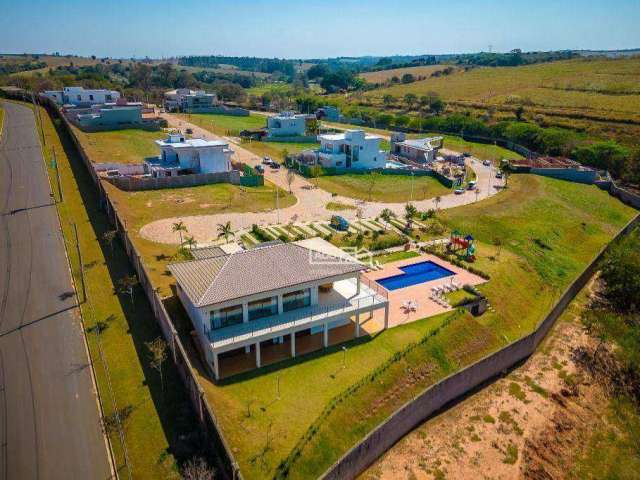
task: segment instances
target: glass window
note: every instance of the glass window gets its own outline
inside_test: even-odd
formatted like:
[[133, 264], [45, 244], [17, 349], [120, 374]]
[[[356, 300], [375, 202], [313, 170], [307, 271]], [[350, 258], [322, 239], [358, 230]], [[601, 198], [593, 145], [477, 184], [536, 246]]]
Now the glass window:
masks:
[[265, 317], [271, 316], [277, 314], [277, 297], [272, 297], [253, 301], [248, 304], [249, 314], [249, 320], [254, 320]]
[[283, 311], [286, 312], [292, 310], [309, 306], [311, 302], [310, 293], [310, 289], [305, 289], [287, 293], [283, 295]]
[[95, 100], [94, 99], [94, 97], [91, 93], [89, 96], [91, 101]]
[[106, 101], [110, 101], [112, 100], [112, 96], [111, 94], [107, 94], [106, 97]]
[[210, 312], [211, 328], [213, 330], [226, 327], [232, 325], [238, 324], [243, 322], [243, 316], [242, 305], [237, 305]]

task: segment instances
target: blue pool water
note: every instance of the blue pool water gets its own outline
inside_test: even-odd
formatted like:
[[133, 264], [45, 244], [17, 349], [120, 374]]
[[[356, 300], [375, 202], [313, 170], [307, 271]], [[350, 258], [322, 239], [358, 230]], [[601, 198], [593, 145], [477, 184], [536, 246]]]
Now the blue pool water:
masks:
[[455, 273], [431, 261], [427, 261], [405, 266], [399, 268], [405, 273], [376, 280], [380, 285], [390, 291], [406, 287], [423, 283], [430, 281], [455, 275]]

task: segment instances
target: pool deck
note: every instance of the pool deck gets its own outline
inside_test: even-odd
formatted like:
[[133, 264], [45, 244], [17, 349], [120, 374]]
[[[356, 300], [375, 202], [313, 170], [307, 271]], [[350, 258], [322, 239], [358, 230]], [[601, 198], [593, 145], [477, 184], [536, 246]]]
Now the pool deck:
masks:
[[[454, 280], [461, 285], [468, 284], [472, 285], [485, 284], [486, 280], [462, 268], [458, 267], [431, 254], [425, 254], [419, 256], [385, 264], [381, 270], [376, 270], [363, 273], [367, 278], [374, 281], [380, 279], [405, 273], [400, 268], [408, 265], [430, 261], [453, 272], [454, 275], [403, 288], [389, 291], [389, 327], [393, 327], [453, 310], [449, 307], [445, 307], [436, 303], [429, 298], [432, 293], [431, 288], [435, 286], [449, 284]], [[408, 313], [402, 307], [403, 303], [410, 300], [417, 302], [418, 307], [415, 311]], [[374, 314], [374, 321], [380, 321], [379, 315]]]

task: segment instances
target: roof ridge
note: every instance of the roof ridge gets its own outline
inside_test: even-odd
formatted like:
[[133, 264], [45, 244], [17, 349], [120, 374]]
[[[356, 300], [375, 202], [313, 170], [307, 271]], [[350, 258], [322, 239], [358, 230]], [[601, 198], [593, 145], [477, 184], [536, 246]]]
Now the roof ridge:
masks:
[[[217, 279], [225, 268], [228, 263], [230, 258], [235, 254], [232, 253], [224, 256], [225, 260], [222, 266], [211, 280], [208, 286], [198, 300], [198, 307], [200, 304], [214, 284]], [[223, 258], [223, 255], [218, 257], [212, 257], [218, 259]], [[235, 252], [238, 253], [240, 252]]]
[[192, 258], [194, 259], [180, 261], [167, 264], [167, 268], [168, 267], [176, 265], [180, 265], [190, 263], [202, 262], [212, 260], [217, 258], [221, 258], [227, 256], [227, 257], [231, 255], [232, 254], [225, 253], [224, 255], [220, 255], [215, 257], [200, 258]]

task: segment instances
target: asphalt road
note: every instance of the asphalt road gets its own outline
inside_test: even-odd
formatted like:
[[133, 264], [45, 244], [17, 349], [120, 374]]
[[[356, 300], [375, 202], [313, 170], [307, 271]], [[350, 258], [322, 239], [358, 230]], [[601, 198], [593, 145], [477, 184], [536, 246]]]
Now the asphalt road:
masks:
[[58, 220], [49, 187], [32, 111], [23, 106], [4, 102], [4, 126], [0, 144], [0, 447], [0, 479], [106, 479], [111, 475], [106, 444], [101, 431], [98, 406], [90, 368]]

